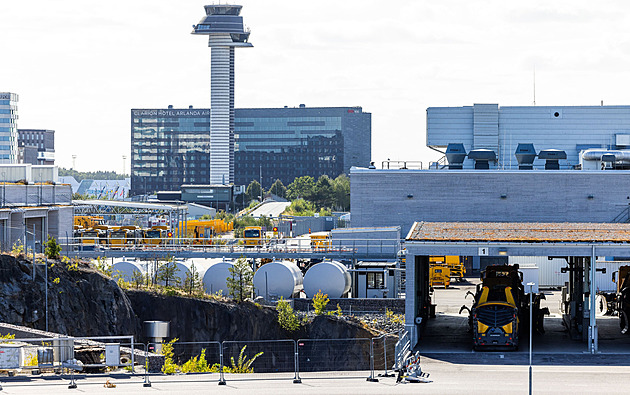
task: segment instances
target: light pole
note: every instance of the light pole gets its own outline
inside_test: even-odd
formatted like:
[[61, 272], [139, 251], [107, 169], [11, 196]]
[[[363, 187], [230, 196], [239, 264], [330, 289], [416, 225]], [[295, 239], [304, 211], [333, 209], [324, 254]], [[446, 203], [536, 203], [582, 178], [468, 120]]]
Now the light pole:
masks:
[[530, 282], [526, 284], [529, 288], [529, 395], [532, 395], [532, 345], [533, 333], [532, 326], [533, 328], [532, 321], [532, 317], [533, 295], [533, 288], [535, 284], [534, 282]]

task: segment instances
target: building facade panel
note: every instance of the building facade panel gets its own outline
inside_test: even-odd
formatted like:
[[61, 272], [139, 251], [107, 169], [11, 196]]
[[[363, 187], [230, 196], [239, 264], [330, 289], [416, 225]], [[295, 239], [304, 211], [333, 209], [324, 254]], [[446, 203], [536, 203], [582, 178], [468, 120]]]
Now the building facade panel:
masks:
[[458, 171], [381, 170], [354, 168], [351, 172], [351, 213], [353, 227], [374, 227], [400, 225], [404, 236], [414, 221], [450, 222], [612, 222], [627, 215], [630, 186], [630, 171]]

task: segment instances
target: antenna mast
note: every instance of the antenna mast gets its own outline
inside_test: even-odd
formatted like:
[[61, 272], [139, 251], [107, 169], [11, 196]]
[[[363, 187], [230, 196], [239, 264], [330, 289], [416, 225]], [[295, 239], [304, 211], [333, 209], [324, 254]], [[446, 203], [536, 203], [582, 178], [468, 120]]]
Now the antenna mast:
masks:
[[534, 64], [533, 77], [533, 104], [535, 107], [536, 103], [536, 79], [535, 70], [535, 66]]

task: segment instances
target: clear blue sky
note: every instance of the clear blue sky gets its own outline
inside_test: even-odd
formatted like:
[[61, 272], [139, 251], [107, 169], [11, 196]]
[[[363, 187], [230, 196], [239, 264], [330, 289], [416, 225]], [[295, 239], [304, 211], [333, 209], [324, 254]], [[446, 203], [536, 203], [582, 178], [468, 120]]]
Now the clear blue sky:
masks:
[[[630, 73], [630, 3], [622, 1], [432, 1], [402, 0], [395, 2], [364, 0], [244, 0], [242, 16], [252, 32], [250, 39], [255, 48], [236, 50], [236, 107], [322, 106], [361, 106], [373, 115], [372, 160], [436, 160], [439, 155], [425, 148], [426, 108], [430, 106], [461, 106], [476, 103], [498, 103], [502, 105], [531, 105], [533, 101], [533, 72], [536, 68], [536, 101], [538, 105], [582, 105], [629, 104]], [[56, 129], [56, 159], [59, 166], [70, 167], [75, 154], [77, 170], [122, 170], [122, 156], [130, 153], [130, 108], [188, 107], [209, 107], [210, 87], [210, 53], [205, 37], [190, 36], [191, 27], [204, 15], [203, 1], [130, 0], [124, 1], [49, 0], [7, 1], [0, 2], [0, 90], [20, 94], [18, 127]]]

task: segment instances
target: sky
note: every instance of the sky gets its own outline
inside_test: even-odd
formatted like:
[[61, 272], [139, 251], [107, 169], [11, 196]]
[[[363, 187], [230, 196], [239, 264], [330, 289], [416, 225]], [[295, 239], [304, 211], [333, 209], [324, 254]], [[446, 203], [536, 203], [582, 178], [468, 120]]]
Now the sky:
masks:
[[[235, 107], [360, 106], [372, 115], [372, 158], [379, 168], [382, 160], [421, 161], [425, 167], [442, 156], [426, 147], [426, 107], [447, 106], [457, 107], [481, 103], [497, 103], [502, 106], [520, 105], [577, 105], [630, 105], [630, 2], [613, 0], [603, 3], [590, 0], [519, 1], [401, 0], [395, 2], [366, 0], [242, 0], [242, 17], [251, 30], [250, 41], [255, 47], [236, 49]], [[204, 2], [193, 0], [27, 0], [0, 0], [0, 90], [18, 93], [19, 128], [55, 129], [56, 165], [71, 168], [81, 171], [109, 170], [130, 172], [130, 112], [131, 108], [210, 107], [210, 53], [205, 36], [191, 36], [192, 26], [204, 16]]]

